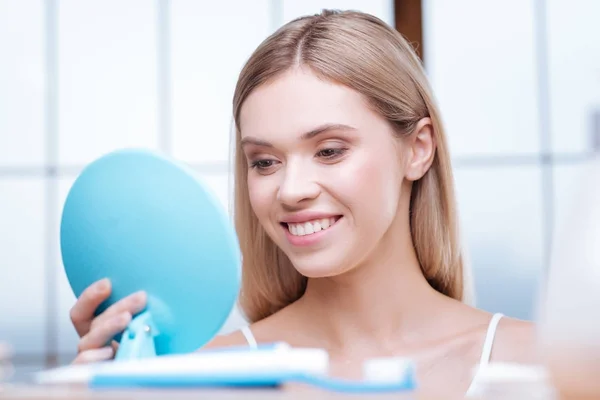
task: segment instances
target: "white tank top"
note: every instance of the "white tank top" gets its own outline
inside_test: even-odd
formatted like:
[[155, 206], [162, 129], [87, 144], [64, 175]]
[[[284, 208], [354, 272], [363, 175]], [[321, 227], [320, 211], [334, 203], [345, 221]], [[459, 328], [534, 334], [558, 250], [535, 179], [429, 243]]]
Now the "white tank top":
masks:
[[[488, 327], [479, 363], [477, 367], [478, 372], [489, 363], [491, 356], [493, 345], [498, 324], [503, 315], [500, 313], [495, 313], [492, 317]], [[258, 345], [256, 340], [251, 330], [248, 326], [244, 326], [240, 330], [251, 348], [256, 348]], [[466, 393], [467, 396], [473, 395], [477, 389], [478, 379], [478, 373], [477, 371]]]

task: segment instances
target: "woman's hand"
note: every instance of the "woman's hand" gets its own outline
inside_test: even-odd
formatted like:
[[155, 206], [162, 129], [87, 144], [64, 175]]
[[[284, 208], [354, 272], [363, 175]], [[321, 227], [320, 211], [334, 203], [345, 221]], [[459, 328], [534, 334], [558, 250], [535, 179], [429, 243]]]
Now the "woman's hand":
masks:
[[103, 361], [114, 358], [118, 344], [111, 339], [117, 334], [123, 331], [129, 324], [133, 316], [142, 311], [146, 305], [146, 294], [142, 292], [137, 292], [123, 299], [112, 305], [99, 315], [95, 317], [95, 312], [99, 305], [109, 297], [111, 292], [111, 287], [109, 279], [102, 279], [86, 288], [70, 311], [70, 317], [76, 331], [81, 338], [78, 345], [78, 354], [73, 362], [78, 364]]

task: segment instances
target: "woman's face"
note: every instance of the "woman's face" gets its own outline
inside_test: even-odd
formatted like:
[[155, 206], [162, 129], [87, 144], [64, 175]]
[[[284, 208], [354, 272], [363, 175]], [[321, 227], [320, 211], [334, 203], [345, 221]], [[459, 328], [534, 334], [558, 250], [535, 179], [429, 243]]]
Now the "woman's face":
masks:
[[286, 254], [301, 274], [310, 277], [333, 276], [349, 270], [368, 257], [374, 251], [396, 218], [400, 198], [406, 170], [403, 151], [409, 151], [395, 135], [387, 121], [370, 109], [362, 96], [349, 88], [319, 79], [306, 69], [295, 69], [256, 89], [245, 101], [240, 114], [241, 144], [249, 167], [247, 179], [251, 204], [258, 219], [270, 237]]

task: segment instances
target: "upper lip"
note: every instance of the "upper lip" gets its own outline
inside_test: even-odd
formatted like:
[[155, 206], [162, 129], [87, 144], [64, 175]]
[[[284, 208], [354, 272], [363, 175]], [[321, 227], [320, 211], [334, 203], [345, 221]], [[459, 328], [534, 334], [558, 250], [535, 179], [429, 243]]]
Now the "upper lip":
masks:
[[301, 223], [310, 221], [315, 220], [341, 216], [341, 214], [329, 213], [325, 212], [313, 211], [303, 211], [305, 212], [300, 212], [283, 216], [280, 220], [281, 223]]

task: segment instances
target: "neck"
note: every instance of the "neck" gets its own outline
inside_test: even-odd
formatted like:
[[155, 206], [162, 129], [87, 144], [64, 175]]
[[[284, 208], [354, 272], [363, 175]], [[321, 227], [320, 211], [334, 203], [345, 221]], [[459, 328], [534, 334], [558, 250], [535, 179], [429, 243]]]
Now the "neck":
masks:
[[345, 274], [333, 277], [309, 279], [305, 293], [299, 302], [303, 305], [321, 336], [335, 348], [347, 348], [358, 343], [368, 346], [368, 342], [385, 346], [385, 343], [397, 343], [399, 338], [409, 341], [417, 338], [435, 320], [434, 316], [440, 313], [440, 303], [448, 300], [432, 288], [423, 275], [416, 255], [407, 223], [399, 226], [406, 226], [406, 231], [402, 232], [392, 226], [370, 257]]

